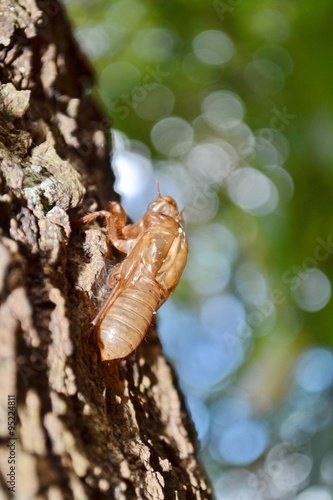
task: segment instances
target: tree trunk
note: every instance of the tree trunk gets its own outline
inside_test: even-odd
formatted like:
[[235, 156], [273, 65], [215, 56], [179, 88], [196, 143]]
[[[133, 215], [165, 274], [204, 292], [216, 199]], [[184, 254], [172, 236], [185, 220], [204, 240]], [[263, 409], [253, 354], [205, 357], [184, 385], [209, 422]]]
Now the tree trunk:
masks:
[[[195, 456], [195, 437], [172, 370], [162, 355], [156, 334], [152, 329], [136, 353], [119, 362], [101, 362], [95, 335], [89, 326], [93, 314], [94, 285], [104, 268], [107, 245], [104, 231], [97, 223], [89, 228], [73, 226], [72, 222], [86, 212], [104, 207], [110, 199], [115, 199], [107, 136], [108, 125], [90, 95], [92, 72], [74, 39], [61, 7], [55, 0], [2, 0], [0, 22], [0, 93], [1, 221], [0, 266], [1, 420], [1, 486], [4, 498], [9, 498], [14, 490], [19, 499], [166, 499], [210, 499], [210, 489]], [[11, 416], [16, 409], [16, 428]]]

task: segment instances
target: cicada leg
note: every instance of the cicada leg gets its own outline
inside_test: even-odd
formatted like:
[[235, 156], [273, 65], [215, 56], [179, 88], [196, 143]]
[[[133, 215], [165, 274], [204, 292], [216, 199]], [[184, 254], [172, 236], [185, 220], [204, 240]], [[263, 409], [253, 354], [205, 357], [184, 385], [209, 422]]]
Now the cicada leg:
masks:
[[108, 238], [114, 247], [118, 249], [120, 252], [128, 254], [136, 240], [140, 237], [143, 231], [143, 224], [142, 219], [133, 224], [126, 225], [127, 217], [123, 208], [118, 202], [109, 202], [109, 211], [105, 210], [97, 211], [86, 215], [75, 222], [75, 224], [91, 222], [102, 215], [105, 219], [107, 228], [107, 234]]

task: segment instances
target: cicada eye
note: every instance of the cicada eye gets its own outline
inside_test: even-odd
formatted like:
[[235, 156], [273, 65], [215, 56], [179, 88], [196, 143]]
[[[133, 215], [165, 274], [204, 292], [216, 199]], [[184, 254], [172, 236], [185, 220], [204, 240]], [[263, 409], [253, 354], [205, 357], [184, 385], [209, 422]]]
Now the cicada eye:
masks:
[[160, 212], [164, 214], [167, 214], [168, 213], [170, 208], [168, 204], [166, 203], [161, 203], [158, 207], [158, 212]]

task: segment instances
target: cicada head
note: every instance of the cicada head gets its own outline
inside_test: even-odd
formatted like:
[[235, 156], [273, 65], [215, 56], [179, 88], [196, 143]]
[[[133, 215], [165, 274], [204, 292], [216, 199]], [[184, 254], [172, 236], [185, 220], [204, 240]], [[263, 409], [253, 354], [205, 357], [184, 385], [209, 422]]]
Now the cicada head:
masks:
[[159, 197], [148, 205], [148, 210], [154, 212], [158, 212], [171, 217], [175, 218], [179, 218], [179, 214], [177, 205], [175, 201], [172, 197], [168, 196], [159, 196]]

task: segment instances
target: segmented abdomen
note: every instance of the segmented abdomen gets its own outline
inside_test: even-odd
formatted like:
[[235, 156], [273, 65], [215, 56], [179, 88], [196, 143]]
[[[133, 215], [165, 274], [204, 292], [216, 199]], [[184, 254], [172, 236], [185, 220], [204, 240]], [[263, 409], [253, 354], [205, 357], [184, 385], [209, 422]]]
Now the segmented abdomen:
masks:
[[123, 290], [113, 303], [100, 324], [99, 331], [99, 339], [101, 344], [101, 354], [102, 360], [110, 360], [125, 357], [137, 348], [145, 335], [153, 317], [154, 312], [158, 309], [161, 299], [161, 295], [154, 281], [145, 279], [139, 279], [132, 285]]

